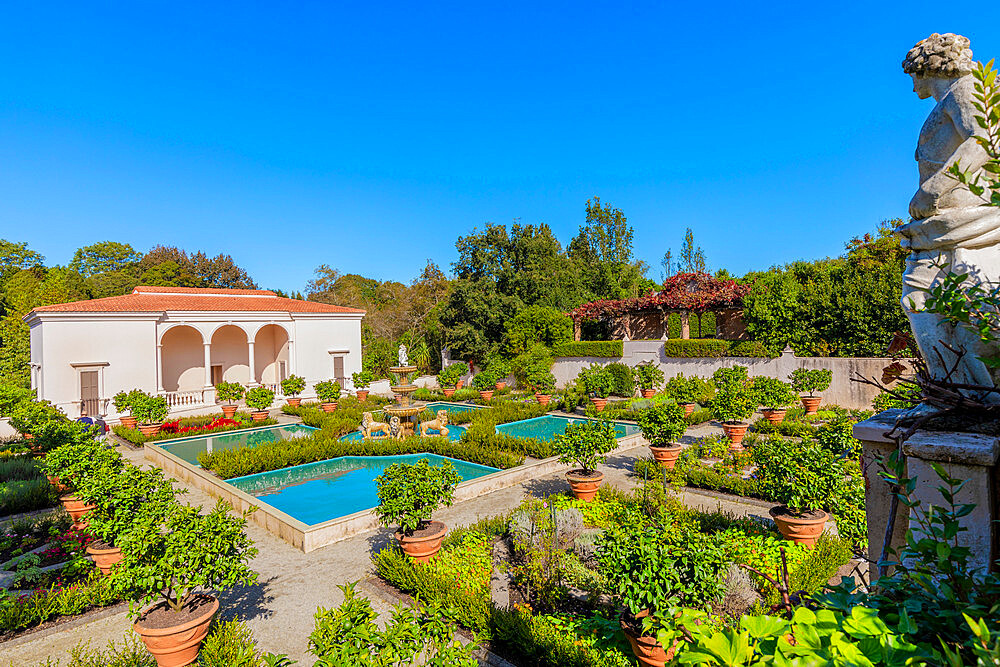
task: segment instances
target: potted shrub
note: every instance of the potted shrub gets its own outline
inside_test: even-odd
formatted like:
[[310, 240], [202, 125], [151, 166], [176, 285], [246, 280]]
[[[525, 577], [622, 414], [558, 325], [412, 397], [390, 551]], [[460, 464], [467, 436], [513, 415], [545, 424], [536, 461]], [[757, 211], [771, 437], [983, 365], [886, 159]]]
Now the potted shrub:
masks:
[[450, 463], [445, 462], [438, 466], [430, 466], [427, 459], [421, 459], [414, 465], [395, 463], [386, 468], [382, 474], [376, 478], [379, 504], [375, 511], [383, 527], [398, 526], [395, 537], [401, 548], [414, 562], [425, 563], [440, 550], [441, 542], [448, 529], [444, 523], [432, 520], [432, 514], [439, 507], [452, 505], [455, 487], [463, 479]]
[[358, 400], [363, 402], [367, 400], [369, 393], [369, 388], [374, 379], [373, 374], [365, 369], [352, 374], [352, 379]]
[[264, 387], [256, 387], [247, 391], [245, 400], [247, 405], [254, 410], [250, 413], [254, 422], [264, 421], [268, 416], [268, 409], [273, 403], [275, 395], [273, 391]]
[[495, 390], [500, 391], [506, 388], [506, 379], [511, 372], [511, 365], [508, 361], [497, 356], [493, 356], [488, 360], [485, 370], [495, 381]]
[[221, 407], [225, 418], [232, 419], [237, 410], [236, 402], [243, 398], [246, 391], [244, 387], [240, 384], [235, 382], [227, 382], [223, 381], [215, 386], [216, 396], [216, 400], [227, 403]]
[[301, 398], [297, 397], [304, 391], [306, 385], [304, 377], [295, 375], [291, 375], [281, 382], [282, 391], [286, 398], [287, 404], [292, 407], [298, 407], [301, 403]]
[[[134, 399], [143, 393], [139, 389], [135, 389], [128, 392], [122, 391], [118, 392], [112, 399], [114, 407], [119, 416], [119, 421], [122, 426], [129, 429], [136, 429], [137, 419], [132, 413]], [[122, 413], [128, 411], [129, 415], [122, 415]]]
[[482, 400], [487, 401], [492, 399], [496, 382], [495, 378], [488, 370], [484, 370], [473, 377], [472, 384], [473, 388], [479, 391]]
[[170, 410], [165, 397], [161, 396], [152, 396], [141, 391], [132, 400], [132, 413], [137, 419], [140, 432], [147, 437], [152, 437], [159, 433], [163, 422]]
[[697, 405], [697, 401], [701, 394], [701, 390], [698, 379], [694, 377], [687, 378], [682, 374], [678, 373], [677, 375], [666, 382], [664, 391], [666, 395], [674, 400], [682, 407], [685, 417], [691, 415]]
[[642, 431], [644, 436], [650, 442], [650, 449], [656, 461], [665, 468], [673, 469], [683, 449], [676, 441], [685, 434], [687, 426], [683, 410], [678, 404], [668, 403], [658, 405], [640, 412], [637, 422]]
[[596, 411], [602, 411], [605, 407], [607, 403], [607, 397], [611, 391], [612, 385], [612, 378], [607, 369], [596, 363], [580, 371], [577, 380], [582, 386], [584, 390], [590, 397]]
[[566, 475], [575, 497], [588, 502], [593, 500], [603, 480], [603, 473], [596, 471], [596, 465], [603, 462], [606, 454], [617, 447], [617, 437], [613, 424], [608, 421], [587, 420], [582, 422], [568, 425], [564, 433], [555, 437], [552, 443], [554, 453], [558, 455], [560, 462], [566, 464], [578, 464], [578, 468], [568, 471]]
[[161, 667], [172, 667], [194, 663], [201, 644], [219, 608], [219, 601], [207, 591], [219, 592], [237, 586], [249, 586], [256, 582], [257, 574], [247, 565], [257, 553], [245, 531], [247, 512], [240, 517], [230, 515], [231, 506], [220, 499], [211, 512], [202, 515], [201, 508], [174, 503], [168, 513], [159, 515], [143, 512], [130, 530], [118, 540], [124, 559], [112, 570], [109, 580], [114, 588], [123, 592], [140, 605], [153, 604], [138, 614], [133, 627]]
[[551, 371], [543, 369], [535, 369], [528, 373], [528, 381], [533, 391], [537, 402], [542, 406], [546, 406], [550, 403], [552, 391], [555, 389], [555, 378]]
[[636, 382], [639, 386], [643, 398], [651, 398], [656, 392], [658, 388], [663, 381], [664, 375], [658, 365], [650, 361], [638, 364], [633, 369], [634, 375]]
[[787, 407], [796, 401], [797, 397], [790, 384], [775, 378], [764, 376], [756, 376], [751, 383], [757, 404], [762, 407], [761, 412], [768, 421], [774, 424], [780, 424], [785, 416]]
[[170, 483], [164, 479], [162, 471], [156, 468], [144, 470], [132, 465], [123, 466], [108, 466], [95, 470], [78, 484], [77, 493], [82, 500], [91, 504], [92, 510], [87, 516], [87, 530], [93, 538], [86, 550], [102, 573], [107, 576], [114, 565], [122, 560], [122, 551], [117, 544], [144, 512], [158, 518], [164, 516], [176, 501], [174, 491]]
[[807, 396], [799, 396], [807, 415], [816, 414], [822, 399], [818, 396], [814, 396], [814, 392], [821, 392], [829, 388], [832, 381], [832, 371], [828, 369], [796, 369], [789, 376], [793, 390], [798, 393], [808, 392]]
[[119, 470], [124, 464], [120, 455], [115, 451], [95, 440], [90, 432], [74, 421], [70, 423], [77, 428], [69, 433], [70, 437], [66, 443], [49, 451], [41, 465], [50, 482], [60, 485], [71, 492], [60, 496], [60, 501], [73, 520], [75, 529], [85, 527], [87, 514], [94, 509], [94, 505], [85, 501], [73, 491], [93, 474], [94, 470], [112, 471]]
[[760, 457], [756, 473], [760, 490], [764, 495], [782, 504], [769, 511], [781, 534], [791, 541], [806, 545], [814, 545], [822, 533], [829, 515], [823, 508], [834, 499], [841, 497], [846, 473], [843, 460], [814, 442], [779, 441], [773, 446], [782, 447], [780, 451]]
[[336, 409], [338, 400], [341, 394], [341, 387], [339, 383], [331, 380], [317, 382], [314, 387], [321, 404], [322, 409], [326, 412], [332, 412]]
[[451, 397], [455, 392], [465, 372], [465, 365], [461, 363], [456, 363], [443, 368], [437, 375], [437, 379], [438, 383], [446, 397]]
[[732, 449], [739, 451], [743, 449], [741, 444], [749, 424], [747, 422], [757, 407], [751, 384], [748, 378], [748, 368], [741, 366], [734, 366], [730, 368], [720, 368], [712, 375], [716, 388], [716, 395], [712, 402], [711, 410], [715, 419], [721, 422], [724, 433], [730, 441]]

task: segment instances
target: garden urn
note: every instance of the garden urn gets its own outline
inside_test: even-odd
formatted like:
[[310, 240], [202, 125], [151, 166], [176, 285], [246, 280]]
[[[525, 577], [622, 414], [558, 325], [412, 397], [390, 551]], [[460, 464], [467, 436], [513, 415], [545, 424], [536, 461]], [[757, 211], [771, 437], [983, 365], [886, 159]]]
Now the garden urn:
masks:
[[593, 398], [591, 400], [594, 406], [595, 410], [599, 412], [604, 410], [607, 404], [608, 400], [605, 398]]
[[226, 419], [233, 419], [234, 416], [237, 410], [237, 405], [223, 405], [222, 410], [223, 414]]
[[655, 460], [663, 467], [667, 469], [673, 469], [683, 449], [682, 445], [677, 444], [664, 447], [649, 446]]
[[73, 527], [78, 529], [86, 527], [87, 523], [84, 518], [89, 512], [95, 508], [95, 505], [88, 504], [73, 494], [68, 494], [60, 497], [60, 500], [67, 512], [73, 520]]
[[766, 420], [772, 424], [777, 425], [781, 423], [784, 419], [787, 411], [784, 409], [769, 408], [761, 411]]
[[687, 417], [691, 415], [696, 407], [696, 403], [681, 403], [680, 405], [684, 411], [684, 416]]
[[494, 395], [494, 391], [491, 390], [487, 391], [479, 391], [482, 400], [486, 401], [490, 401]]
[[288, 406], [293, 407], [299, 407], [302, 399], [298, 397], [290, 397], [285, 399]]
[[437, 521], [431, 521], [425, 527], [419, 528], [410, 535], [405, 535], [401, 532], [396, 532], [395, 537], [403, 551], [416, 563], [426, 563], [440, 550], [442, 540], [447, 532], [447, 527], [444, 523]]
[[535, 396], [536, 400], [540, 405], [545, 406], [549, 404], [551, 400], [551, 395], [546, 394], [536, 393]]
[[165, 602], [158, 603], [142, 614], [132, 627], [140, 636], [147, 649], [155, 657], [158, 667], [181, 667], [194, 663], [197, 659], [201, 644], [209, 631], [212, 621], [219, 609], [219, 602], [216, 598], [206, 595], [196, 595], [178, 612], [173, 612]]
[[122, 549], [93, 541], [86, 547], [86, 552], [90, 556], [101, 573], [106, 576], [110, 573], [112, 567], [123, 559]]
[[739, 451], [743, 449], [742, 443], [748, 428], [748, 424], [744, 422], [722, 422], [722, 428], [726, 438], [730, 439], [731, 448]]
[[454, 389], [456, 388], [445, 388], [442, 390], [445, 396], [446, 397], [450, 397], [454, 395], [456, 390]]
[[259, 422], [263, 421], [267, 419], [269, 414], [267, 410], [261, 411], [252, 411], [251, 416], [254, 422]]
[[651, 389], [642, 389], [641, 392], [642, 397], [646, 399], [652, 398], [656, 393], [655, 389], [649, 388]]
[[137, 418], [133, 416], [123, 416], [119, 418], [119, 420], [121, 425], [126, 428], [131, 430], [136, 428], [137, 422]]
[[337, 402], [325, 402], [320, 405], [324, 412], [330, 413], [335, 411], [337, 407]]
[[143, 424], [139, 424], [139, 429], [142, 435], [148, 437], [157, 436], [155, 435], [159, 434], [162, 426], [162, 422], [155, 422], [157, 423]]
[[566, 476], [575, 497], [586, 502], [591, 502], [597, 494], [600, 486], [603, 480], [603, 473], [596, 471], [586, 472], [581, 469], [577, 469], [566, 472]]
[[794, 512], [786, 506], [780, 505], [769, 510], [769, 514], [775, 522], [779, 531], [786, 539], [807, 546], [814, 546], [822, 534], [829, 515], [823, 510], [815, 510], [799, 513]]
[[496, 383], [495, 384], [495, 388], [497, 391], [501, 391], [505, 389], [506, 387], [506, 382], [504, 381], [500, 381]]
[[369, 394], [369, 390], [365, 389], [356, 391], [357, 399], [362, 402], [366, 402]]
[[[640, 665], [644, 667], [664, 667], [667, 662], [672, 659], [675, 651], [673, 646], [668, 652], [655, 637], [639, 635], [635, 627], [631, 624], [625, 622], [624, 617], [620, 622], [621, 627]], [[635, 625], [641, 627], [642, 619], [650, 613], [648, 609], [635, 616]]]
[[805, 414], [810, 415], [817, 414], [822, 398], [818, 396], [801, 396], [800, 399], [805, 409]]

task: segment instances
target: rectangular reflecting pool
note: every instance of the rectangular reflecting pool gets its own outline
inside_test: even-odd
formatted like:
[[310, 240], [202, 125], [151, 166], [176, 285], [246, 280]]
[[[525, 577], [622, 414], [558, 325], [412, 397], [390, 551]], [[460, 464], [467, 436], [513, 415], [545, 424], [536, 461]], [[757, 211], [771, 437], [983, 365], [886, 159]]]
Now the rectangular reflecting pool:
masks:
[[471, 405], [456, 403], [452, 403], [444, 401], [439, 401], [437, 402], [428, 402], [426, 405], [426, 409], [436, 413], [439, 410], [443, 409], [449, 412], [469, 412], [483, 409], [484, 406]]
[[217, 451], [246, 447], [254, 447], [262, 443], [307, 436], [318, 429], [298, 424], [292, 425], [278, 425], [218, 433], [210, 435], [163, 441], [154, 443], [163, 449], [191, 464], [198, 466], [198, 455], [206, 450]]
[[[563, 434], [568, 425], [590, 421], [586, 418], [574, 418], [550, 415], [544, 415], [540, 417], [498, 425], [496, 431], [510, 436], [535, 438], [542, 441], [550, 441], [557, 435]], [[621, 422], [614, 422], [617, 437], [619, 438], [639, 433], [640, 429], [637, 425]]]
[[426, 458], [432, 466], [446, 461], [451, 463], [464, 481], [484, 476], [498, 471], [498, 469], [432, 454], [411, 454], [407, 455], [364, 457], [348, 456], [226, 480], [226, 482], [306, 524], [313, 525], [360, 511], [378, 506], [375, 478], [394, 462], [412, 464]]

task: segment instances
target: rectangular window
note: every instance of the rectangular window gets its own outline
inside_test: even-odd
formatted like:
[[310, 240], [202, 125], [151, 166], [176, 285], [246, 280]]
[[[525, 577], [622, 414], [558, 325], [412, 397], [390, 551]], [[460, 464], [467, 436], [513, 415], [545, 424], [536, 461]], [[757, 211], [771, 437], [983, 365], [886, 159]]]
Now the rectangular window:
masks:
[[90, 416], [95, 416], [100, 415], [99, 392], [99, 371], [80, 371], [80, 381], [81, 385], [80, 389], [81, 407], [86, 410], [86, 414]]
[[278, 384], [286, 379], [287, 379], [287, 369], [285, 361], [278, 361]]
[[344, 387], [346, 379], [344, 376], [344, 358], [341, 356], [336, 356], [333, 358], [334, 370], [334, 379]]

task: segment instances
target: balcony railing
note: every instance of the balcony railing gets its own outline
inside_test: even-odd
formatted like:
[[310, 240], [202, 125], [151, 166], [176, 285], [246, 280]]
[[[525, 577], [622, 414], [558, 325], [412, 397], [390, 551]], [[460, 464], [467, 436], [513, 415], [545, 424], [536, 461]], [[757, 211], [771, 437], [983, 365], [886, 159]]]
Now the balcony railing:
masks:
[[205, 390], [192, 390], [194, 391], [174, 392], [165, 392], [161, 395], [165, 397], [167, 401], [168, 407], [172, 410], [179, 408], [193, 407], [205, 405]]

